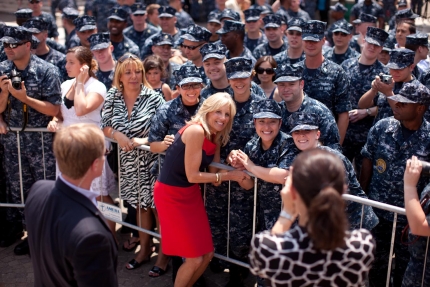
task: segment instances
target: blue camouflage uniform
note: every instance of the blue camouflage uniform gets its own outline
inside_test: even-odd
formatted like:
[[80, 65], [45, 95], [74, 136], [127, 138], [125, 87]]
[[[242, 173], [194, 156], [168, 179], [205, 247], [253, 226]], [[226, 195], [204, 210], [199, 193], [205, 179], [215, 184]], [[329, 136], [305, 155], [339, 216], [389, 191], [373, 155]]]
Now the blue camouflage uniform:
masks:
[[[138, 46], [131, 40], [123, 34], [123, 40], [120, 42], [114, 42], [111, 40], [112, 45], [114, 46], [113, 55], [114, 55], [116, 59], [118, 59], [126, 53], [130, 53], [135, 55], [138, 56], [140, 55], [140, 50]], [[128, 17], [128, 13], [127, 12], [124, 8], [120, 7], [114, 7], [109, 11], [110, 17], [109, 15], [108, 20], [113, 19], [124, 22], [126, 21]]]
[[108, 20], [108, 18], [110, 14], [110, 9], [117, 5], [117, 1], [113, 0], [94, 0], [90, 9], [92, 11], [92, 15], [95, 17], [97, 25], [97, 32], [107, 32], [108, 30], [107, 26]]
[[177, 19], [176, 25], [179, 29], [186, 28], [191, 25], [195, 24], [193, 20], [189, 14], [183, 10], [175, 12], [175, 17], [176, 15]]
[[[74, 8], [70, 7], [65, 7], [62, 11], [62, 17], [64, 18], [72, 21], [79, 17], [79, 11]], [[65, 41], [65, 45], [66, 49], [72, 48], [72, 47], [76, 46], [80, 46], [75, 44], [75, 40], [74, 39], [72, 44], [71, 39], [75, 37], [76, 40], [76, 38], [79, 40], [76, 35], [76, 31], [74, 28], [71, 32], [66, 35]]]
[[[364, 13], [360, 13], [358, 17], [352, 23], [358, 25], [356, 24], [367, 23], [372, 23], [376, 24], [377, 22], [377, 17], [373, 16], [374, 15]], [[361, 53], [361, 47], [358, 43], [358, 39], [360, 35], [354, 35], [351, 40], [349, 44], [351, 48], [355, 50], [360, 53]]]
[[[144, 45], [145, 40], [149, 37], [159, 32], [159, 29], [154, 29], [154, 28], [147, 25], [147, 27], [142, 31], [136, 31], [133, 25], [131, 25], [123, 30], [123, 35], [130, 39], [131, 40], [139, 47], [143, 47]], [[136, 3], [131, 6], [131, 10], [133, 15], [145, 15], [146, 13], [145, 6], [140, 3]]]
[[[274, 56], [288, 49], [288, 42], [283, 40], [281, 41], [283, 42], [281, 46], [277, 48], [273, 48], [271, 47], [269, 42], [264, 43], [257, 46], [253, 52], [253, 56], [257, 59], [258, 59], [263, 56], [269, 55]], [[263, 18], [264, 23], [264, 27], [265, 29], [270, 28], [275, 28], [279, 29], [281, 26], [281, 18], [277, 15], [271, 14], [273, 15], [268, 15]]]
[[[99, 50], [108, 48], [111, 45], [109, 33], [105, 32], [106, 33], [97, 33], [90, 36], [89, 36], [88, 40], [90, 44], [90, 47], [91, 51]], [[112, 85], [115, 69], [113, 69], [110, 71], [101, 71], [100, 68], [95, 73], [98, 80], [104, 84], [107, 90], [109, 90], [112, 86]]]
[[[141, 52], [140, 56], [143, 61], [146, 57], [147, 57], [152, 54], [153, 38], [157, 35], [158, 35], [165, 32], [160, 31], [159, 32], [151, 36], [147, 39], [145, 40], [144, 45], [145, 46], [141, 47]], [[182, 38], [180, 38], [182, 34], [180, 30], [178, 29], [177, 28], [177, 33], [173, 35], [171, 35], [173, 39], [173, 43], [172, 47], [175, 48], [178, 44], [181, 39]], [[171, 13], [175, 13], [176, 12], [171, 11], [172, 7], [160, 7], [158, 11], [159, 11], [159, 15], [163, 14], [164, 15]], [[170, 16], [174, 17], [173, 16], [174, 14]]]
[[40, 17], [45, 20], [48, 26], [48, 37], [50, 38], [54, 38], [59, 36], [58, 29], [56, 22], [56, 21], [52, 15], [46, 12], [42, 12], [42, 14], [38, 17]]
[[[250, 51], [254, 51], [255, 48], [261, 44], [263, 44], [267, 42], [267, 38], [264, 33], [260, 31], [261, 36], [260, 37], [256, 39], [252, 39], [248, 37], [248, 33], [245, 34], [244, 41], [244, 46], [250, 50]], [[243, 11], [245, 19], [245, 22], [251, 22], [258, 21], [260, 18], [261, 11], [258, 9], [254, 8], [250, 7], [252, 8]]]
[[[233, 90], [230, 85], [223, 89], [216, 89], [208, 79], [208, 84], [202, 90], [200, 96], [204, 99], [205, 99], [214, 94], [220, 92], [225, 92], [231, 95], [233, 95]], [[264, 92], [260, 86], [254, 82], [251, 82], [251, 93], [254, 94], [259, 97], [266, 97], [265, 93]]]
[[[346, 60], [353, 58], [357, 58], [361, 55], [358, 52], [348, 47], [344, 54], [336, 54], [335, 51], [335, 46], [326, 51], [323, 55], [324, 55], [324, 57], [330, 60], [339, 65], [340, 65]], [[345, 21], [338, 21], [333, 24], [333, 28], [332, 31], [333, 33], [340, 32], [348, 35], [352, 34], [353, 26]]]
[[350, 14], [351, 15], [355, 16], [355, 19], [359, 18], [359, 15], [362, 13], [368, 14], [373, 16], [377, 18], [385, 18], [384, 12], [381, 6], [375, 2], [374, 1], [369, 5], [367, 5], [363, 2], [355, 4], [351, 9]]
[[[75, 31], [78, 32], [83, 32], [89, 30], [94, 30], [97, 28], [96, 23], [96, 18], [92, 16], [84, 15], [72, 20], [75, 25]], [[81, 46], [81, 43], [79, 38], [76, 33], [72, 38], [71, 38], [69, 43], [70, 47]]]
[[[428, 35], [420, 32], [418, 32], [413, 34], [406, 36], [406, 46], [413, 45], [424, 47], [428, 49], [429, 48]], [[422, 69], [417, 65], [415, 65], [413, 72], [412, 72], [416, 79], [420, 79], [422, 74], [424, 73], [423, 69]]]
[[[326, 40], [330, 43], [330, 46], [334, 46], [333, 38], [332, 37], [332, 33], [334, 28], [334, 24], [340, 21], [348, 22], [343, 18], [331, 24], [327, 29], [325, 33]], [[330, 6], [330, 10], [333, 11], [338, 12], [342, 12], [344, 13], [348, 11], [348, 10], [344, 5], [339, 2], [334, 5], [335, 6]]]
[[300, 18], [306, 21], [312, 20], [308, 13], [305, 11], [304, 11], [301, 9], [300, 8], [298, 12], [293, 12], [293, 11], [289, 9], [287, 10], [283, 7], [281, 6], [277, 12], [274, 14], [280, 15], [285, 19], [288, 21], [292, 19], [290, 18]]

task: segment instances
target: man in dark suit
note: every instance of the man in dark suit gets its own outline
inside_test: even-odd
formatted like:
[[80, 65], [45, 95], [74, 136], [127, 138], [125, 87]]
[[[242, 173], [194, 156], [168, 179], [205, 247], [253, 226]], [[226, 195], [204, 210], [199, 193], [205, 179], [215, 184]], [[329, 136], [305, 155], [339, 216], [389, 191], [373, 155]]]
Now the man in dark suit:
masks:
[[60, 129], [56, 134], [53, 146], [54, 152], [61, 174], [56, 182], [43, 180], [35, 183], [30, 190], [25, 209], [28, 231], [28, 238], [35, 277], [35, 286], [118, 286], [116, 270], [117, 264], [117, 246], [115, 238], [101, 213], [96, 209], [96, 194], [89, 190], [93, 179], [101, 176], [105, 160], [104, 153], [105, 149], [103, 132], [96, 126], [89, 124], [78, 124]]

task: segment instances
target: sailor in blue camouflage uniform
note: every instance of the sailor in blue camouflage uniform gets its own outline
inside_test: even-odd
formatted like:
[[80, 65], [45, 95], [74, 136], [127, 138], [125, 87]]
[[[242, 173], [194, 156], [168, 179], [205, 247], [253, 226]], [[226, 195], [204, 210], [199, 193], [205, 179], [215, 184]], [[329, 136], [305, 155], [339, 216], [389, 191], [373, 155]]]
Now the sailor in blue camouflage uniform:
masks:
[[[229, 256], [242, 261], [247, 261], [247, 257], [249, 250], [249, 243], [252, 236], [252, 230], [253, 222], [252, 218], [253, 212], [253, 200], [252, 191], [248, 191], [241, 188], [237, 183], [231, 182], [230, 187], [230, 222], [229, 231], [227, 227], [228, 209], [229, 183], [226, 182], [216, 187], [212, 185], [207, 185], [206, 192], [206, 199], [205, 203], [211, 228], [215, 252], [225, 256], [227, 253], [227, 231], [230, 235], [230, 240], [229, 245], [230, 249]], [[220, 159], [221, 163], [225, 163], [230, 151], [239, 149], [243, 150], [246, 144], [255, 134], [252, 103], [266, 98], [253, 94], [250, 89], [252, 80], [252, 73], [253, 65], [251, 60], [243, 57], [237, 57], [231, 59], [225, 63], [226, 67], [227, 75], [234, 92], [232, 96], [236, 104], [237, 112], [234, 118], [233, 125], [229, 141], [226, 146], [221, 148]], [[230, 281], [230, 286], [242, 286], [244, 274], [248, 271], [245, 268], [232, 264], [229, 271]]]
[[228, 8], [221, 11], [220, 18], [221, 23], [224, 23], [225, 20], [229, 20], [236, 21], [240, 22], [241, 20], [240, 14], [237, 12], [231, 9], [228, 9]]
[[236, 57], [242, 57], [246, 58], [251, 59], [253, 66], [256, 62], [256, 60], [249, 49], [245, 47], [243, 42], [245, 34], [245, 24], [238, 21], [229, 20], [225, 20], [222, 28], [216, 32], [221, 36], [221, 43], [224, 44], [227, 48], [226, 58], [228, 59]]
[[429, 52], [429, 48], [428, 35], [420, 32], [415, 33], [406, 36], [406, 41], [405, 48], [415, 51], [415, 55], [414, 62], [415, 66], [413, 72], [412, 72], [416, 79], [421, 79], [424, 70], [421, 68], [419, 66], [420, 61], [426, 61]]
[[48, 24], [48, 36], [49, 38], [53, 38], [57, 41], [58, 41], [58, 37], [59, 35], [55, 17], [51, 14], [42, 10], [43, 2], [41, 1], [35, 1], [29, 0], [29, 6], [31, 9], [33, 13], [32, 14], [33, 18], [38, 16], [44, 19]]
[[175, 15], [177, 19], [176, 26], [180, 29], [186, 28], [190, 26], [195, 24], [193, 19], [192, 18], [187, 12], [182, 9], [182, 0], [169, 0], [169, 5], [174, 8], [175, 8], [176, 12]]
[[108, 30], [107, 24], [108, 22], [108, 18], [111, 14], [110, 12], [111, 8], [112, 8], [118, 5], [116, 0], [94, 0], [92, 4], [90, 9], [92, 12], [92, 16], [94, 16], [97, 24], [97, 31], [100, 32], [107, 32]]
[[349, 47], [349, 42], [352, 37], [353, 26], [345, 21], [339, 21], [334, 24], [333, 30], [333, 34], [334, 46], [330, 49], [325, 52], [324, 55], [325, 58], [332, 61], [337, 64], [340, 65], [346, 60], [353, 58], [357, 58], [361, 55], [357, 51]]
[[279, 15], [271, 14], [263, 18], [264, 26], [264, 31], [267, 38], [267, 42], [259, 45], [254, 49], [253, 54], [254, 58], [258, 59], [263, 56], [269, 55], [274, 56], [288, 49], [288, 42], [283, 40], [283, 31], [281, 28], [281, 19]]
[[[94, 57], [98, 63], [98, 69], [95, 74], [98, 80], [106, 86], [107, 92], [112, 86], [115, 69], [115, 63], [112, 52], [113, 51], [113, 47], [110, 41], [109, 33], [105, 32], [91, 35], [88, 39], [90, 43], [90, 48], [93, 53]], [[99, 61], [99, 54], [102, 54], [103, 62]]]
[[[200, 94], [201, 98], [205, 99], [213, 94], [221, 92], [225, 92], [231, 95], [234, 93], [232, 88], [228, 81], [227, 76], [226, 69], [224, 63], [226, 60], [226, 53], [227, 49], [226, 46], [218, 42], [213, 43], [204, 44], [200, 50], [202, 57], [204, 70], [206, 75], [208, 79], [206, 87], [203, 88]], [[258, 86], [253, 80], [251, 83], [251, 93], [257, 95], [261, 97], [266, 97], [264, 92], [259, 85]]]
[[364, 38], [365, 34], [367, 33], [367, 29], [369, 26], [376, 27], [377, 18], [374, 16], [368, 14], [362, 13], [361, 13], [358, 18], [351, 22], [355, 25], [355, 29], [357, 33], [358, 34], [353, 36], [350, 42], [350, 46], [358, 52], [361, 53], [361, 47], [359, 43], [359, 39], [360, 37]]
[[[2, 41], [9, 59], [0, 63], [0, 81], [1, 85], [0, 102], [0, 113], [3, 113], [5, 121], [9, 127], [28, 128], [45, 128], [53, 116], [57, 115], [60, 109], [61, 93], [61, 84], [57, 69], [52, 65], [35, 56], [30, 54], [32, 34], [26, 29], [22, 27], [7, 27], [3, 28], [4, 34], [0, 41]], [[21, 171], [24, 195], [25, 197], [35, 181], [44, 179], [55, 180], [55, 160], [52, 150], [52, 133], [39, 133], [22, 131], [20, 135], [21, 167], [18, 166], [17, 134], [13, 132], [8, 132], [0, 137], [0, 143], [4, 149], [4, 168], [10, 203], [21, 204], [20, 179]], [[12, 207], [8, 212], [8, 220], [11, 232], [22, 232], [22, 219], [23, 211]], [[20, 73], [25, 84], [21, 83], [21, 89], [16, 91], [3, 73], [9, 73], [15, 69]], [[20, 255], [28, 253], [28, 243], [24, 242], [15, 247], [14, 253]], [[13, 45], [17, 45], [13, 50], [11, 54]], [[21, 63], [28, 63], [24, 67]]]
[[[63, 9], [62, 16], [63, 28], [65, 29], [66, 33], [65, 43], [66, 49], [73, 48], [71, 47], [78, 46], [74, 43], [79, 40], [76, 34], [76, 28], [73, 22], [78, 16], [79, 18], [79, 11], [75, 9], [70, 7], [67, 7]], [[67, 33], [66, 25], [69, 24], [72, 30], [68, 32]], [[75, 46], [70, 46], [73, 44]], [[72, 41], [73, 38], [73, 43]]]
[[382, 8], [379, 4], [374, 1], [370, 0], [366, 0], [364, 1], [356, 4], [351, 8], [350, 15], [350, 20], [351, 22], [356, 19], [358, 19], [360, 14], [363, 13], [371, 15], [377, 18], [379, 23], [379, 25], [378, 23], [379, 28], [384, 28], [383, 23], [384, 25], [385, 17], [384, 12]]
[[[395, 206], [404, 207], [403, 179], [406, 161], [415, 155], [422, 161], [430, 161], [430, 124], [425, 120], [424, 115], [430, 103], [430, 91], [425, 87], [416, 83], [406, 83], [396, 95], [390, 96], [389, 100], [393, 103], [394, 117], [385, 118], [376, 123], [370, 130], [366, 144], [361, 152], [364, 158], [360, 181], [361, 185], [370, 199]], [[377, 244], [374, 263], [369, 275], [370, 286], [384, 286], [386, 277], [380, 274], [387, 274], [388, 262], [392, 229], [393, 213], [378, 209], [374, 209], [380, 220], [379, 225], [372, 230]], [[397, 215], [396, 236], [394, 244], [395, 268], [392, 272], [394, 286], [401, 286], [402, 280], [409, 258], [408, 246], [402, 244], [400, 240], [401, 232], [407, 223], [405, 215]], [[421, 177], [416, 187], [419, 195], [429, 182], [429, 177]]]
[[295, 12], [290, 9], [286, 9], [281, 5], [277, 12], [274, 14], [281, 15], [287, 22], [293, 18], [300, 18], [304, 20], [304, 21], [308, 21], [313, 19], [313, 17], [311, 18], [309, 14], [305, 11], [299, 8], [297, 12]]
[[[296, 64], [304, 67], [303, 74], [304, 86], [304, 90], [308, 96], [321, 102], [327, 106], [337, 120], [340, 137], [340, 144], [342, 144], [344, 139], [349, 121], [348, 113], [351, 109], [348, 92], [350, 87], [348, 78], [345, 72], [340, 66], [329, 60], [322, 57], [322, 47], [325, 41], [324, 34], [326, 23], [319, 21], [313, 20], [305, 23], [302, 28], [302, 38], [304, 42], [304, 50], [307, 58], [304, 61]], [[309, 65], [313, 69], [308, 68]], [[307, 49], [309, 46], [310, 50]]]
[[110, 33], [110, 38], [111, 42], [114, 47], [113, 53], [116, 59], [118, 59], [126, 53], [130, 53], [139, 56], [140, 54], [140, 50], [138, 46], [131, 40], [122, 33], [127, 26], [127, 22], [128, 14], [124, 8], [120, 7], [115, 7], [110, 10], [110, 14], [108, 24], [108, 29]]
[[334, 22], [328, 27], [325, 33], [326, 40], [329, 42], [330, 46], [334, 46], [332, 34], [334, 26], [335, 23], [339, 21], [346, 21], [344, 17], [344, 15], [348, 10], [344, 5], [339, 2], [334, 5], [335, 6], [330, 6], [331, 16]]
[[211, 11], [208, 16], [207, 19], [207, 28], [212, 34], [212, 35], [209, 41], [211, 43], [215, 42], [220, 41], [220, 36], [217, 34], [216, 33], [221, 27], [222, 26], [220, 20], [220, 13], [216, 11]]
[[132, 13], [130, 15], [133, 25], [130, 26], [124, 29], [123, 34], [132, 41], [139, 47], [143, 47], [146, 39], [160, 31], [151, 27], [146, 23], [146, 7], [140, 3], [136, 3], [131, 6]]
[[396, 25], [396, 14], [400, 11], [406, 9], [407, 9], [408, 5], [406, 0], [399, 0], [397, 4], [398, 11], [393, 15], [392, 14], [391, 18], [388, 22], [389, 27], [389, 31], [394, 30]]
[[267, 38], [265, 34], [260, 30], [261, 22], [260, 17], [261, 11], [255, 8], [251, 8], [244, 11], [245, 23], [246, 35], [245, 33], [244, 43], [245, 47], [252, 51], [258, 46], [267, 42]]
[[90, 47], [90, 45], [88, 39], [92, 34], [96, 34], [98, 32], [95, 19], [93, 16], [90, 16], [84, 15], [79, 17], [74, 20], [75, 28], [76, 32], [79, 42], [75, 42], [76, 40], [77, 39], [72, 39], [72, 45]]
[[349, 97], [352, 108], [349, 112], [350, 120], [343, 145], [343, 153], [350, 161], [355, 163], [357, 176], [360, 174], [362, 158], [361, 153], [362, 148], [366, 142], [368, 133], [373, 124], [374, 118], [377, 112], [376, 107], [361, 109], [358, 108], [358, 102], [362, 96], [371, 89], [371, 83], [379, 73], [388, 74], [388, 69], [381, 63], [377, 59], [383, 44], [388, 37], [388, 33], [381, 29], [373, 27], [368, 27], [363, 50], [359, 58], [350, 59], [342, 63], [341, 67], [343, 68], [348, 76], [351, 87], [354, 87], [349, 92]]
[[288, 26], [287, 30], [288, 46], [287, 50], [282, 52], [275, 55], [274, 58], [278, 65], [282, 64], [289, 65], [297, 63], [305, 59], [305, 54], [303, 49], [302, 30], [302, 26], [305, 22], [300, 18], [292, 18], [287, 25]]
[[390, 54], [393, 49], [395, 49], [395, 46], [393, 42], [386, 40], [384, 43], [381, 53], [378, 55], [378, 59], [384, 66], [389, 63], [390, 58]]

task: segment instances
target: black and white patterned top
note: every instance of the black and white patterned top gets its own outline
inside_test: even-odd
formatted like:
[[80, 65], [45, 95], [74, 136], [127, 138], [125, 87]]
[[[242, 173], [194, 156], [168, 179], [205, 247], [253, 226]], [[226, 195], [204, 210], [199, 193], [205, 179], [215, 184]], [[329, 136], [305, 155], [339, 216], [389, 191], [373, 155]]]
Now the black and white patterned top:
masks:
[[362, 229], [346, 233], [345, 242], [345, 247], [336, 249], [332, 251], [316, 251], [306, 229], [297, 225], [283, 234], [274, 235], [267, 231], [256, 234], [251, 242], [250, 263], [252, 273], [266, 279], [268, 286], [325, 286], [330, 287], [339, 286], [362, 286], [368, 274], [371, 264], [374, 259], [375, 242], [369, 231]]

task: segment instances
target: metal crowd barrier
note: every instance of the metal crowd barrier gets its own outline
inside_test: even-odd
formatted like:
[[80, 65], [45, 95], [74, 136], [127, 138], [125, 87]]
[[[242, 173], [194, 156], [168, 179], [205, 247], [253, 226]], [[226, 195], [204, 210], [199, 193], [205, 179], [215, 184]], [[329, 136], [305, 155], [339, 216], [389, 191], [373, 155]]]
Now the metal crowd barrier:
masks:
[[[386, 286], [388, 287], [390, 283], [391, 269], [392, 264], [395, 235], [398, 214], [402, 215], [406, 215], [405, 209], [372, 200], [359, 197], [348, 194], [343, 194], [344, 199], [362, 204], [362, 211], [360, 225], [361, 228], [363, 222], [364, 206], [366, 205], [388, 211], [393, 213], [394, 215], [390, 249], [388, 270], [386, 276]], [[17, 135], [18, 161], [20, 174], [21, 204], [0, 203], [0, 207], [25, 208], [24, 194], [22, 182], [20, 140]], [[246, 268], [250, 268], [249, 264], [239, 261], [229, 257], [230, 221], [230, 212], [228, 212], [227, 227], [227, 256], [215, 253], [215, 257], [220, 259]], [[157, 238], [161, 238], [160, 234], [140, 227], [141, 223], [137, 226], [118, 220], [108, 219], [119, 224], [148, 234]], [[254, 187], [253, 224], [253, 235], [256, 231], [255, 223], [256, 224], [257, 190], [257, 180], [259, 179], [250, 173], [247, 173], [254, 178]], [[118, 163], [118, 196], [119, 200], [122, 208], [121, 190], [120, 179], [121, 181], [120, 166], [120, 153], [118, 147], [117, 151]], [[40, 132], [43, 140], [43, 133], [50, 132], [45, 128], [26, 128], [25, 132]], [[210, 163], [211, 166], [226, 170], [235, 170], [230, 166], [224, 165], [219, 163]], [[137, 147], [140, 156], [140, 151], [150, 152], [150, 147], [145, 145]], [[422, 277], [422, 282], [421, 286], [424, 286], [424, 281], [426, 266], [426, 260], [427, 256], [424, 256], [424, 267]], [[230, 210], [230, 183], [229, 181], [228, 202], [228, 211]], [[16, 132], [18, 136], [22, 128], [11, 128], [11, 131]], [[426, 255], [427, 254], [429, 243], [429, 237], [427, 237]], [[205, 196], [206, 184], [205, 183], [203, 194], [205, 200]], [[116, 142], [109, 138], [104, 138], [110, 142]], [[160, 153], [158, 156], [158, 160], [160, 163], [160, 155], [165, 153]], [[45, 162], [41, 163], [45, 168]], [[140, 191], [140, 181], [138, 187]], [[46, 175], [44, 171], [44, 176], [46, 179]], [[42, 146], [42, 153], [43, 151], [43, 144]], [[44, 160], [44, 153], [42, 157]]]

